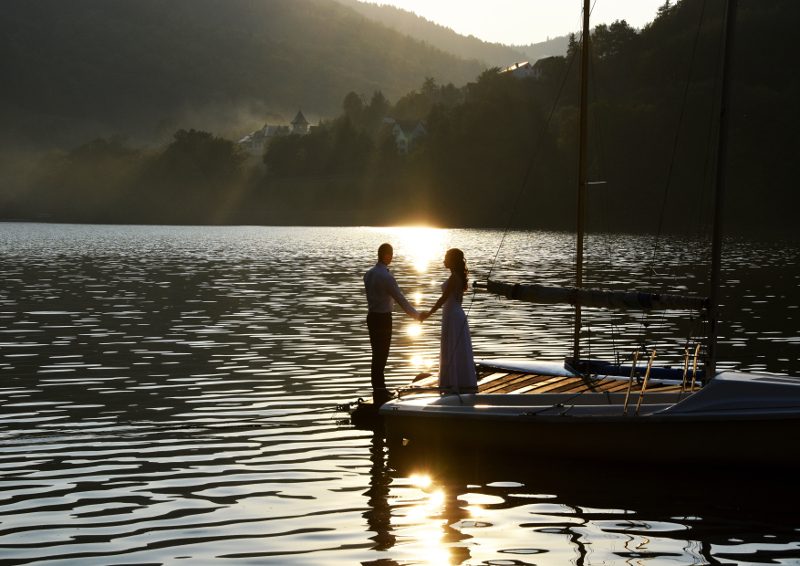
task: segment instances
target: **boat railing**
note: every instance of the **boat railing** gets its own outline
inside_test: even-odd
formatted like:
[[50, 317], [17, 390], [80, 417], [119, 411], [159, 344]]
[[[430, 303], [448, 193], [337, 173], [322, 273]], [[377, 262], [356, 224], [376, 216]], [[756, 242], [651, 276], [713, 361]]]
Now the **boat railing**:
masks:
[[[636, 409], [635, 416], [638, 416], [644, 397], [653, 362], [656, 354], [655, 348], [652, 352], [650, 359], [639, 396]], [[632, 382], [633, 377], [632, 375], [631, 380]]]
[[636, 366], [638, 361], [639, 353], [638, 348], [635, 353], [634, 360], [631, 369], [630, 377], [627, 390], [623, 411], [623, 416], [627, 416], [627, 409], [629, 400], [636, 371]]

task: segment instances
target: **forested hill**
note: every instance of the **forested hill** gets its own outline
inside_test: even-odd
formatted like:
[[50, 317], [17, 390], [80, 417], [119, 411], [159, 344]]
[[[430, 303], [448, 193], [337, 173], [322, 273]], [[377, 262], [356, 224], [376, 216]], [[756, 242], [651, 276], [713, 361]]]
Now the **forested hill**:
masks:
[[472, 36], [463, 36], [448, 28], [432, 22], [409, 11], [390, 5], [367, 2], [360, 0], [337, 0], [343, 4], [349, 6], [369, 18], [417, 39], [423, 40], [438, 48], [466, 59], [478, 59], [486, 62], [491, 66], [507, 67], [515, 63], [530, 60], [534, 61], [542, 57], [566, 54], [568, 43], [568, 36], [557, 37], [544, 42], [517, 47], [496, 43], [485, 42]]
[[[567, 55], [547, 60], [541, 77], [520, 80], [495, 68], [472, 73], [469, 65], [368, 20], [331, 0], [240, 1], [183, 0], [123, 2], [72, 0], [64, 5], [85, 7], [80, 16], [44, 1], [17, 3], [0, 0], [3, 94], [33, 113], [41, 107], [61, 118], [95, 116], [127, 123], [142, 115], [153, 116], [200, 96], [210, 106], [250, 99], [296, 101], [309, 114], [308, 100], [330, 100], [333, 118], [307, 134], [275, 137], [259, 160], [206, 124], [208, 112], [169, 131], [162, 145], [148, 148], [120, 138], [96, 139], [67, 151], [52, 151], [28, 162], [0, 150], [0, 218], [84, 222], [388, 225], [425, 224], [443, 226], [572, 230], [574, 226], [577, 178], [579, 74], [574, 42]], [[623, 21], [597, 25], [591, 33], [587, 159], [586, 225], [588, 232], [669, 231], [687, 235], [707, 233], [712, 205], [720, 43], [724, 1], [684, 0], [664, 3], [651, 23], [636, 31]], [[725, 233], [784, 233], [797, 237], [797, 171], [800, 82], [792, 29], [800, 17], [798, 0], [740, 0], [733, 53]], [[383, 117], [394, 117], [402, 129], [424, 121], [425, 136], [400, 141]], [[151, 18], [142, 16], [143, 6], [167, 20], [142, 41], [131, 30], [152, 29]], [[294, 38], [272, 32], [300, 19], [306, 27], [304, 37]], [[408, 92], [399, 97], [382, 80], [400, 89], [401, 70], [409, 76]], [[360, 43], [330, 29], [338, 26], [358, 37], [377, 37]], [[53, 13], [37, 16], [28, 6], [53, 6]], [[121, 24], [107, 29], [111, 13]], [[9, 121], [7, 109], [0, 109], [0, 121]], [[171, 54], [164, 46], [183, 46]], [[468, 91], [457, 87], [471, 81]]]
[[170, 118], [187, 125], [227, 134], [238, 120], [249, 132], [271, 112], [290, 120], [301, 107], [309, 121], [338, 114], [345, 93], [355, 91], [369, 96], [377, 89], [393, 100], [419, 85], [425, 76], [460, 85], [472, 79], [486, 67], [478, 61], [466, 61], [379, 24], [332, 0], [138, 0], [134, 2], [97, 0], [3, 0], [0, 4], [0, 125], [0, 141], [37, 147], [70, 147], [99, 135], [149, 136], [160, 119]]

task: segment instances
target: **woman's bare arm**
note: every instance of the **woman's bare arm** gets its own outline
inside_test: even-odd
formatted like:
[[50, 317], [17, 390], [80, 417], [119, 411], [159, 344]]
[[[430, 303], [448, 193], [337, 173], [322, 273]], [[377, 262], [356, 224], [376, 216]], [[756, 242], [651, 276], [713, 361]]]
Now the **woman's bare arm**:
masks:
[[425, 318], [428, 318], [444, 304], [452, 292], [454, 292], [456, 288], [457, 284], [457, 278], [455, 275], [451, 275], [440, 298], [437, 301], [434, 306], [425, 316]]

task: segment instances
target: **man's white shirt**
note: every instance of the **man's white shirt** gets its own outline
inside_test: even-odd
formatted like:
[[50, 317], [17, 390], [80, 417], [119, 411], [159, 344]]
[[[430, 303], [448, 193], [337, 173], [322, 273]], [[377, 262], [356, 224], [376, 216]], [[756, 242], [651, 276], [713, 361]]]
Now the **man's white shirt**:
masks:
[[367, 271], [364, 277], [364, 282], [367, 296], [369, 312], [382, 313], [392, 313], [395, 300], [407, 314], [418, 321], [420, 313], [411, 305], [401, 292], [395, 279], [385, 264], [378, 262], [375, 266]]

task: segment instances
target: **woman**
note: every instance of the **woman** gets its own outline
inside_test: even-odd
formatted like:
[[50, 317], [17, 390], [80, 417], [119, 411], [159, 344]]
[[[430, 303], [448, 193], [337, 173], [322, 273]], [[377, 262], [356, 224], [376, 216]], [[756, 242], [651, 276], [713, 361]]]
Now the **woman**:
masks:
[[449, 387], [458, 392], [477, 392], [477, 381], [470, 333], [467, 318], [461, 305], [463, 296], [467, 289], [468, 270], [463, 252], [456, 248], [447, 250], [444, 260], [444, 266], [450, 270], [451, 274], [447, 281], [442, 284], [443, 293], [431, 310], [423, 314], [421, 320], [426, 319], [443, 306], [439, 368], [439, 387]]

